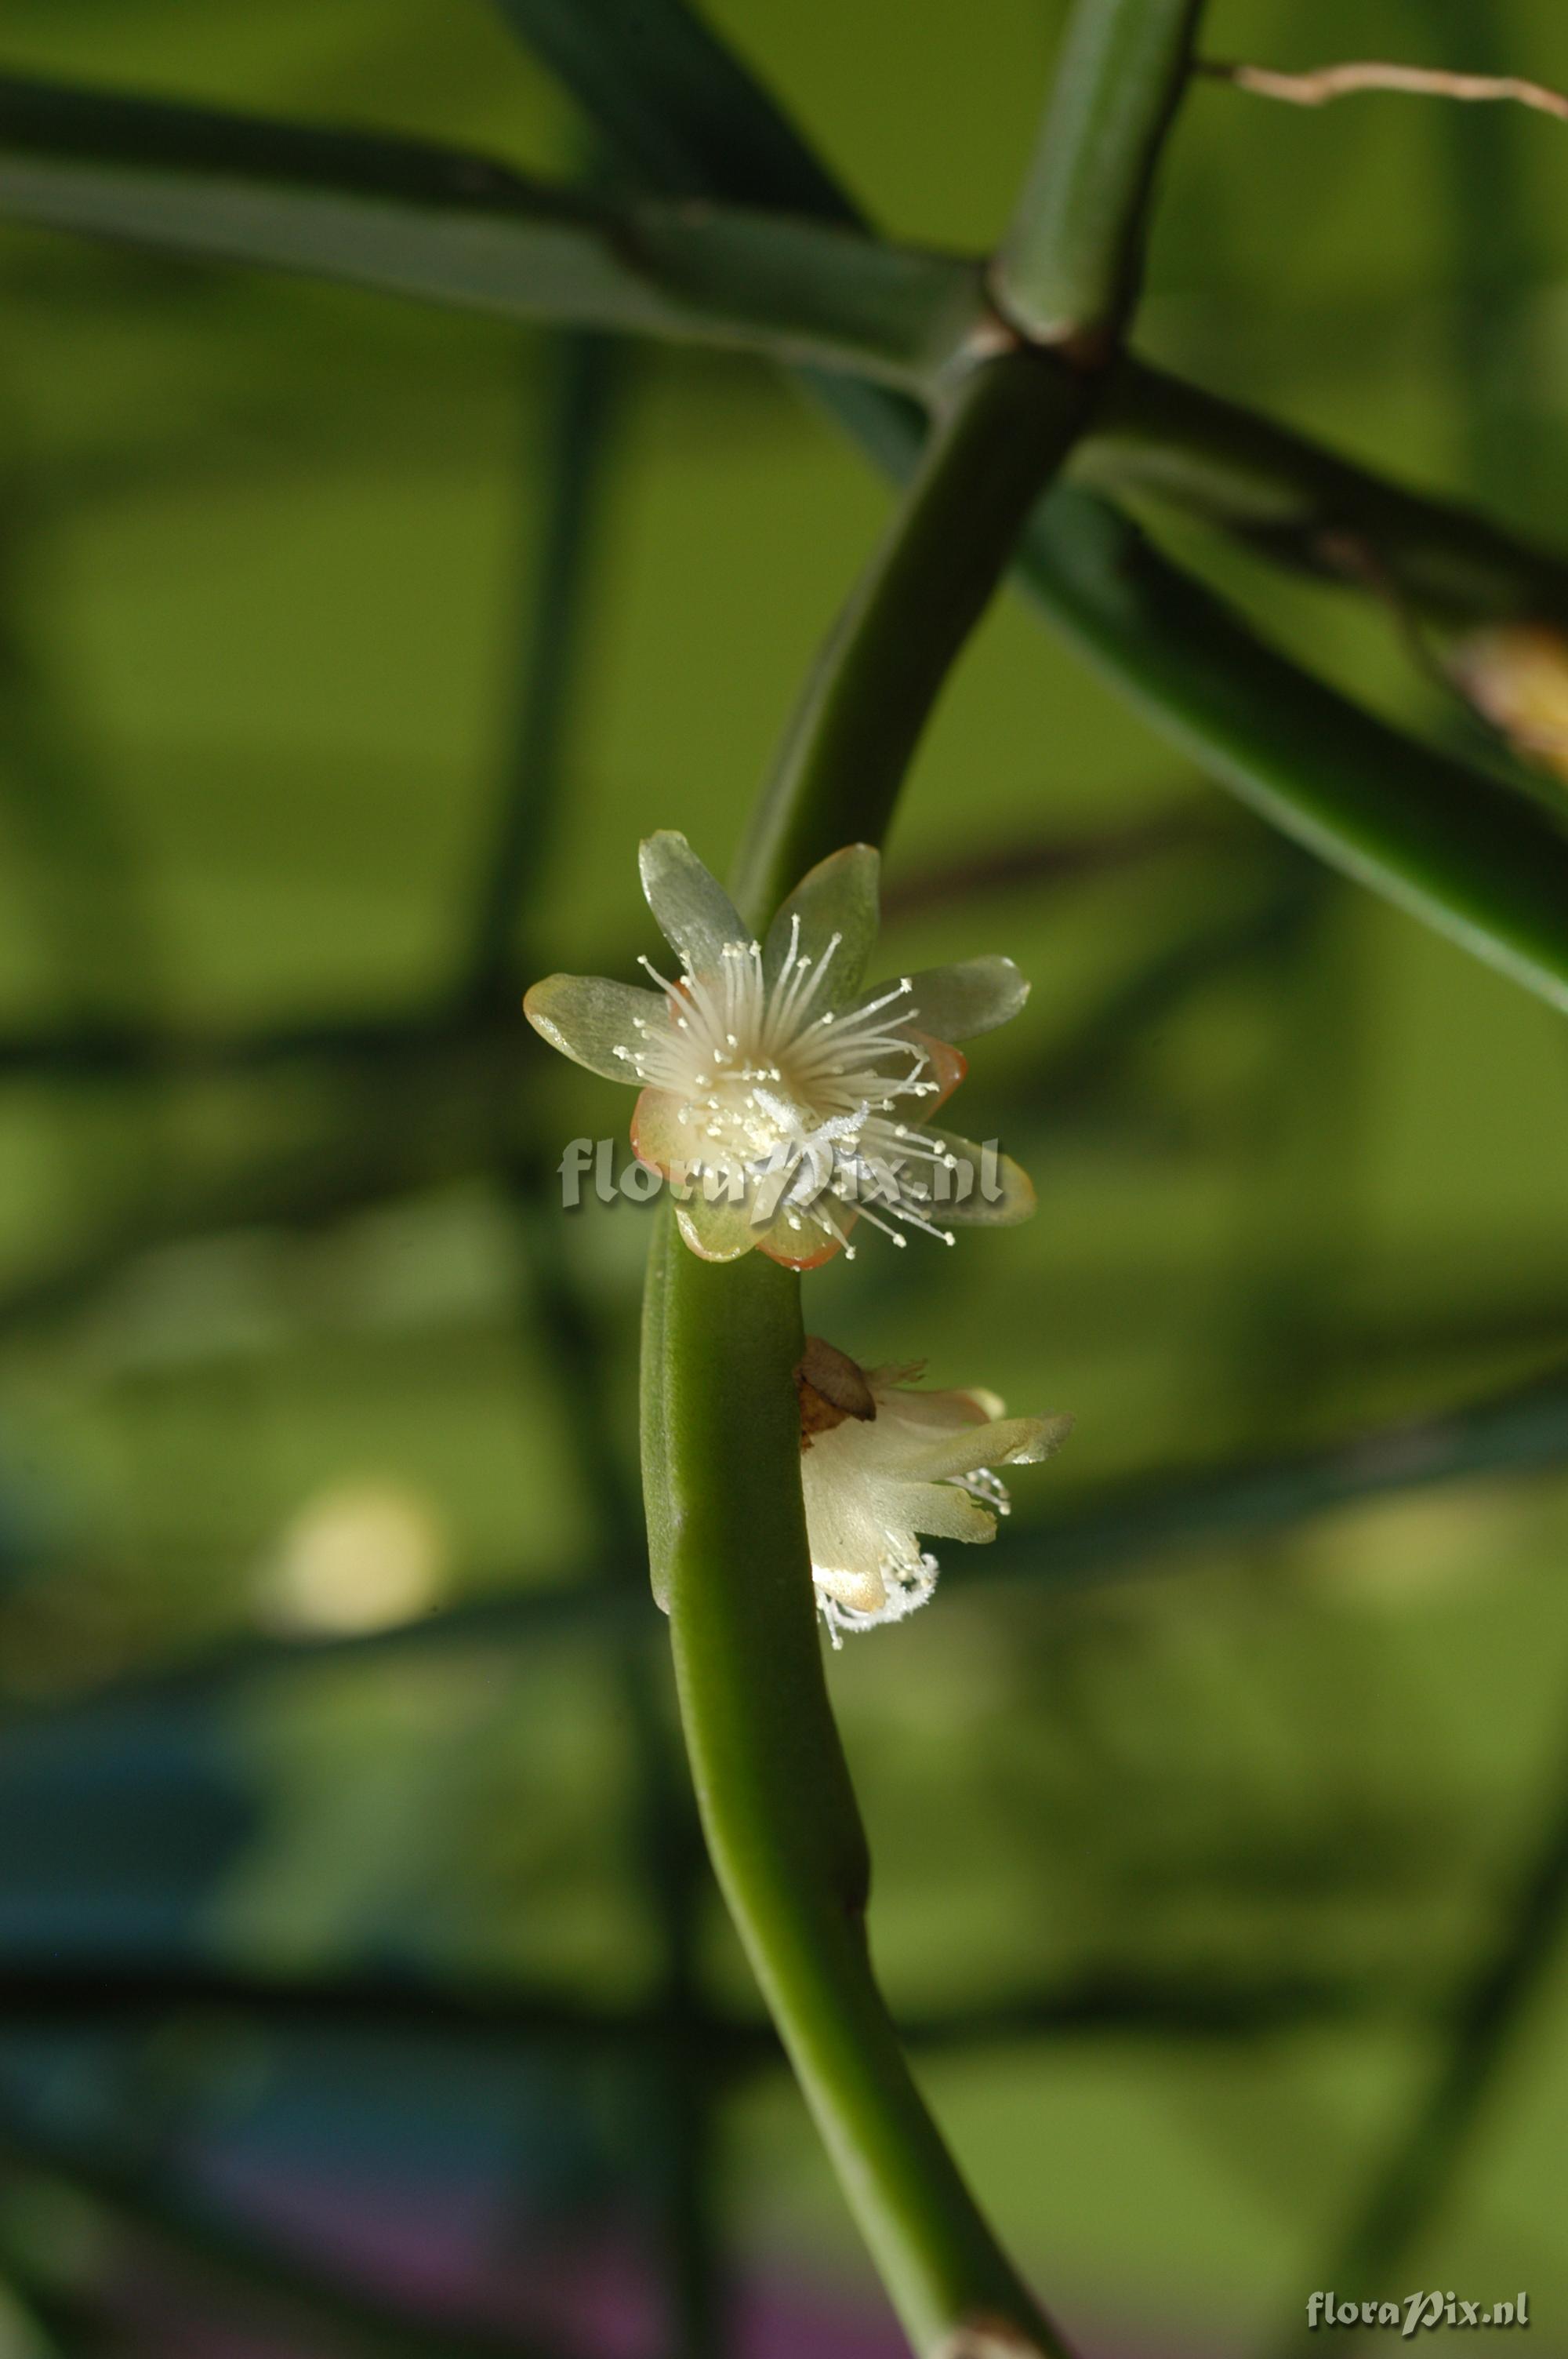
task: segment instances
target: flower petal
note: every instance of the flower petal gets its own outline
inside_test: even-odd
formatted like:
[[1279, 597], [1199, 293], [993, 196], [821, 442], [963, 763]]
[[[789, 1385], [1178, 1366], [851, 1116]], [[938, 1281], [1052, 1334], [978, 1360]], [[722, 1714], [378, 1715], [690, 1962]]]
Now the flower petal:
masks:
[[977, 1543], [989, 1542], [996, 1535], [996, 1516], [967, 1492], [947, 1481], [879, 1479], [877, 1493], [880, 1509], [891, 1520], [895, 1519], [923, 1536]]
[[967, 1077], [968, 1065], [963, 1052], [945, 1040], [913, 1029], [908, 1036], [913, 1043], [925, 1052], [928, 1062], [925, 1077], [937, 1083], [935, 1093], [925, 1103], [925, 1113], [935, 1114]]
[[797, 919], [799, 954], [816, 966], [836, 933], [839, 937], [824, 980], [811, 1005], [818, 1011], [840, 1008], [858, 993], [880, 923], [880, 857], [874, 847], [861, 843], [847, 846], [814, 866], [794, 889], [773, 918], [763, 944], [763, 974], [771, 990], [785, 964]]
[[[945, 1175], [939, 1168], [934, 1175], [934, 1200], [928, 1213], [935, 1222], [973, 1225], [1014, 1225], [1030, 1217], [1036, 1208], [1035, 1191], [1028, 1176], [1017, 1163], [988, 1144], [985, 1147], [955, 1135], [922, 1125], [921, 1136], [938, 1141], [958, 1160], [958, 1170]], [[957, 1192], [967, 1177], [969, 1182], [967, 1194]]]
[[[913, 973], [904, 1016], [890, 1008], [887, 1021], [897, 1029], [908, 1029], [913, 1037], [934, 1036], [946, 1042], [969, 1038], [1000, 1027], [1020, 1012], [1028, 998], [1030, 986], [1011, 959], [999, 955], [988, 955]], [[890, 979], [863, 991], [840, 1013], [849, 1018], [895, 987]]]
[[524, 1011], [532, 1027], [554, 1048], [591, 1071], [612, 1080], [635, 1083], [637, 1077], [628, 1054], [643, 1045], [637, 1024], [664, 1020], [665, 1002], [660, 995], [603, 978], [557, 973], [533, 985], [524, 996]]
[[695, 975], [707, 976], [718, 971], [725, 943], [749, 943], [752, 937], [722, 887], [691, 849], [683, 833], [663, 830], [643, 840], [640, 849], [639, 864], [645, 899], [664, 936]]
[[673, 1092], [649, 1087], [639, 1095], [631, 1123], [631, 1140], [637, 1160], [665, 1176], [684, 1180], [687, 1169], [701, 1160], [703, 1141], [695, 1125], [681, 1118], [681, 1101]]
[[836, 1603], [852, 1613], [871, 1615], [880, 1614], [887, 1603], [887, 1588], [880, 1571], [849, 1571], [829, 1566], [821, 1568], [814, 1566], [813, 1576], [816, 1588]]
[[[1074, 1420], [1066, 1415], [999, 1419], [942, 1436], [910, 1436], [906, 1443], [889, 1452], [887, 1462], [893, 1474], [907, 1482], [937, 1484], [989, 1468], [1038, 1462], [1053, 1454], [1065, 1439]], [[917, 1527], [928, 1531], [937, 1527], [920, 1524]]]
[[682, 1119], [680, 1100], [671, 1092], [650, 1089], [640, 1094], [630, 1131], [637, 1160], [663, 1174], [675, 1191], [677, 1225], [685, 1243], [704, 1260], [728, 1261], [739, 1258], [760, 1244], [763, 1231], [752, 1221], [750, 1191], [735, 1199], [723, 1171], [716, 1169], [708, 1179], [693, 1175], [713, 1149], [697, 1124]]
[[807, 1220], [797, 1230], [783, 1215], [757, 1236], [759, 1250], [780, 1266], [802, 1272], [820, 1267], [841, 1250], [859, 1216], [857, 1209], [834, 1202], [833, 1216], [841, 1236], [823, 1233], [820, 1227]]
[[878, 1384], [884, 1372], [875, 1368], [867, 1373], [873, 1388], [879, 1419], [945, 1433], [986, 1424], [1003, 1415], [1002, 1404], [997, 1395], [979, 1388], [925, 1390], [907, 1385]]
[[909, 1023], [948, 1042], [973, 1038], [999, 1027], [1019, 1013], [1028, 998], [1030, 987], [1012, 960], [1002, 955], [986, 955], [913, 973]]
[[[882, 1569], [889, 1554], [890, 1538], [876, 1487], [865, 1479], [859, 1452], [840, 1440], [837, 1430], [816, 1436], [801, 1457], [801, 1475], [814, 1576], [821, 1589], [851, 1610], [866, 1613], [878, 1611], [886, 1600]], [[903, 1535], [904, 1546], [913, 1548], [913, 1525]]]
[[1028, 1429], [1016, 1442], [1010, 1442], [1003, 1458], [991, 1463], [1021, 1464], [1037, 1463], [1054, 1455], [1063, 1445], [1074, 1429], [1075, 1419], [1071, 1413], [1062, 1412], [1041, 1417], [997, 1420], [1011, 1427]]
[[718, 1262], [734, 1261], [757, 1247], [760, 1233], [752, 1223], [746, 1203], [730, 1201], [725, 1193], [711, 1201], [697, 1182], [685, 1201], [676, 1201], [676, 1220], [684, 1243], [702, 1259]]

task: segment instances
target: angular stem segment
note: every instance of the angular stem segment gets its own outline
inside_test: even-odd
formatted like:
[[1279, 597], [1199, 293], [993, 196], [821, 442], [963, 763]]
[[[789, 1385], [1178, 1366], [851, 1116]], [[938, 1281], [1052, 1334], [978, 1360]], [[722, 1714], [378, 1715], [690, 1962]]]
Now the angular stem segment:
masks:
[[[1174, 745], [1299, 842], [1557, 1007], [1568, 1012], [1568, 841], [1543, 810], [1376, 718], [1261, 641], [1210, 591], [1163, 558], [1129, 522], [1076, 486], [1059, 484], [1033, 517], [1019, 551], [1019, 573], [1054, 627]], [[912, 473], [916, 444], [903, 410], [866, 386], [830, 388], [831, 406], [849, 429], [896, 477]]]
[[1146, 203], [1163, 140], [1187, 78], [1202, 0], [1075, 0], [1029, 174], [996, 269], [997, 294], [1007, 314], [1033, 340], [1074, 347], [1091, 359], [1103, 353], [1115, 337], [1134, 293]]
[[1063, 460], [1087, 412], [1087, 390], [1076, 374], [1040, 352], [1016, 348], [980, 362], [966, 371], [935, 429], [912, 485], [881, 546], [827, 640], [791, 721], [730, 879], [740, 908], [761, 926], [804, 871], [847, 841], [849, 811], [860, 836], [881, 841], [918, 740], [955, 658], [1004, 574], [1033, 502]]
[[1111, 370], [1091, 425], [1074, 452], [1073, 477], [1113, 495], [1153, 495], [1237, 535], [1263, 555], [1319, 576], [1331, 576], [1396, 599], [1422, 619], [1464, 630], [1489, 621], [1532, 617], [1568, 623], [1568, 562], [1458, 504], [1393, 483], [1286, 426], [1125, 355]]
[[864, 1925], [870, 1859], [827, 1692], [813, 1600], [799, 1473], [799, 1425], [793, 1375], [804, 1347], [799, 1279], [755, 1253], [729, 1267], [699, 1262], [662, 1217], [649, 1268], [643, 1334], [644, 1469], [655, 1580], [667, 1589], [683, 1723], [711, 1858], [753, 1969], [850, 2204], [914, 2348], [925, 2359], [955, 2359], [989, 2346], [1022, 2359], [1062, 2359], [1065, 2349], [992, 2236], [915, 2087], [871, 1968]]
[[894, 248], [816, 219], [625, 199], [539, 181], [481, 157], [420, 142], [341, 132], [0, 75], [0, 218], [196, 257], [300, 272], [504, 317], [730, 345], [828, 367], [846, 366], [925, 394], [954, 346], [988, 310], [979, 263]]

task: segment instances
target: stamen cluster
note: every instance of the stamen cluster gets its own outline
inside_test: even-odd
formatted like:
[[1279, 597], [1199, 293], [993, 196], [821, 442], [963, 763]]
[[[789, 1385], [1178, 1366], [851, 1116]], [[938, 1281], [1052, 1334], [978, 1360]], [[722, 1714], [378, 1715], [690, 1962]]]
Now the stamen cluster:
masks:
[[681, 1237], [701, 1257], [724, 1262], [757, 1248], [785, 1266], [805, 1270], [851, 1248], [850, 1231], [860, 1217], [903, 1246], [911, 1230], [952, 1245], [951, 1223], [1006, 1224], [1028, 1216], [1034, 1200], [1026, 1176], [1006, 1157], [933, 1128], [930, 1120], [968, 1071], [955, 1041], [996, 1027], [1022, 1007], [1028, 990], [1011, 960], [986, 955], [864, 987], [862, 979], [877, 928], [879, 862], [871, 847], [850, 844], [808, 871], [759, 940], [683, 837], [667, 831], [646, 839], [640, 851], [643, 892], [679, 965], [666, 971], [642, 960], [652, 990], [590, 976], [551, 975], [528, 991], [524, 1011], [546, 1040], [589, 1069], [639, 1088], [631, 1136], [638, 1159], [670, 1181]]
[[664, 996], [663, 1017], [636, 1017], [637, 1044], [615, 1049], [641, 1085], [670, 1093], [677, 1103], [677, 1121], [704, 1144], [684, 1176], [740, 1196], [778, 1181], [764, 1210], [782, 1204], [787, 1226], [799, 1232], [814, 1222], [854, 1256], [854, 1249], [824, 1198], [850, 1202], [900, 1247], [907, 1241], [866, 1201], [872, 1195], [899, 1221], [952, 1245], [955, 1236], [925, 1216], [933, 1190], [920, 1166], [957, 1170], [957, 1159], [944, 1143], [897, 1117], [901, 1104], [941, 1095], [941, 1084], [930, 1076], [932, 1051], [882, 1021], [888, 1008], [899, 1006], [901, 1027], [918, 1019], [908, 975], [846, 1015], [819, 1005], [821, 988], [844, 938], [835, 931], [815, 961], [801, 950], [799, 917], [795, 917], [783, 965], [770, 990], [760, 941], [723, 944], [718, 976], [705, 979], [685, 962], [678, 980], [670, 982], [644, 957], [639, 962]]

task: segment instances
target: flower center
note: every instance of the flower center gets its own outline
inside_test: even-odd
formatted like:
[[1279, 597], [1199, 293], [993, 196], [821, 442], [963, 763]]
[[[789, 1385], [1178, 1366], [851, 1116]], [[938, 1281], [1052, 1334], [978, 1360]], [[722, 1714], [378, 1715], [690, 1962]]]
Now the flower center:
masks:
[[[919, 1211], [931, 1196], [928, 1183], [899, 1178], [905, 1166], [955, 1165], [946, 1147], [899, 1119], [902, 1103], [940, 1094], [940, 1084], [927, 1074], [931, 1058], [903, 1030], [917, 1015], [908, 976], [848, 1014], [821, 1006], [822, 985], [843, 939], [835, 932], [816, 960], [802, 952], [796, 917], [784, 962], [770, 986], [759, 942], [724, 944], [718, 973], [698, 976], [685, 959], [679, 978], [671, 983], [644, 958], [640, 962], [665, 996], [664, 1018], [637, 1018], [639, 1046], [616, 1049], [643, 1085], [671, 1093], [698, 1150], [688, 1169], [753, 1182], [777, 1178], [789, 1224], [799, 1227], [807, 1217], [842, 1241], [841, 1232], [820, 1201], [826, 1194], [860, 1201], [868, 1184], [897, 1219], [953, 1242]], [[869, 1213], [901, 1245], [905, 1238]]]

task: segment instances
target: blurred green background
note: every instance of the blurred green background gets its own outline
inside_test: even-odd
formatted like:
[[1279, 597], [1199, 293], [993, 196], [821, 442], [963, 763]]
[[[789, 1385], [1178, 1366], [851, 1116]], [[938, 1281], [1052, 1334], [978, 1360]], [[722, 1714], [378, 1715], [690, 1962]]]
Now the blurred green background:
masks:
[[[556, 1205], [552, 1164], [571, 1136], [623, 1136], [630, 1100], [543, 1053], [474, 951], [520, 760], [521, 675], [548, 523], [589, 404], [600, 430], [558, 808], [521, 865], [529, 962], [622, 974], [654, 939], [635, 887], [637, 836], [676, 825], [720, 869], [804, 669], [886, 513], [886, 494], [822, 419], [759, 364], [581, 345], [372, 296], [6, 231], [0, 251], [0, 2268], [72, 2350], [315, 2353], [339, 2332], [252, 2280], [284, 2259], [398, 2317], [483, 2320], [579, 2354], [896, 2352], [878, 2293], [690, 1843], [658, 1622], [635, 1560], [635, 1353], [644, 1212]], [[1181, 764], [1009, 600], [968, 652], [919, 760], [887, 859], [889, 968], [1002, 948], [1033, 981], [1026, 1016], [974, 1054], [959, 1126], [1005, 1140], [1040, 1188], [1031, 1228], [837, 1264], [812, 1281], [809, 1321], [849, 1350], [1078, 1419], [1061, 1462], [1018, 1476], [1012, 1525], [908, 1626], [849, 1645], [830, 1672], [877, 1858], [874, 1940], [936, 2106], [984, 2200], [1087, 2354], [1266, 2352], [1327, 2275], [1452, 2049], [1452, 2012], [1497, 1955], [1551, 1951], [1518, 1900], [1568, 1803], [1568, 1491], [1538, 1470], [1400, 1490], [1258, 1534], [1167, 1537], [1171, 1484], [1472, 1399], [1550, 1367], [1568, 1341], [1568, 1044], [1548, 1009], [1283, 844]], [[1162, 185], [1140, 350], [1546, 538], [1568, 539], [1568, 130], [1529, 116], [1378, 98], [1302, 114], [1207, 86], [1190, 99]], [[481, 0], [299, 0], [199, 11], [164, 0], [11, 0], [8, 68], [449, 141], [556, 173], [580, 166], [579, 126]], [[810, 0], [763, 9], [710, 11], [890, 232], [967, 250], [998, 235], [1028, 148], [1059, 13], [1037, 0]], [[1531, 2295], [1536, 2349], [1568, 2352], [1562, 2122], [1568, 2110], [1568, 1963], [1548, 1960], [1388, 2294]], [[1215, 0], [1206, 48], [1284, 65], [1381, 54], [1568, 82], [1568, 22], [1551, 0]], [[1164, 516], [1158, 532], [1308, 662], [1434, 736], [1454, 724], [1376, 603], [1303, 587]]]

